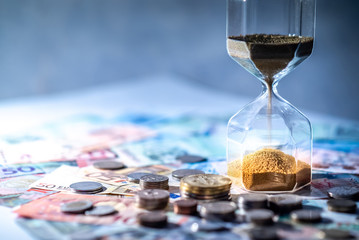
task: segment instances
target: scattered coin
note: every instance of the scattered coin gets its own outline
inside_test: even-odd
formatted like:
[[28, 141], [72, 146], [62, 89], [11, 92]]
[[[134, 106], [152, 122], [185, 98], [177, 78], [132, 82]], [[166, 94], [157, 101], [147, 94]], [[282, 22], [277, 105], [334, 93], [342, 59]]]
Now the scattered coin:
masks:
[[160, 210], [166, 208], [168, 204], [169, 200], [169, 192], [165, 190], [159, 189], [146, 189], [138, 192], [137, 197], [136, 195], [136, 200], [138, 207], [149, 210]]
[[147, 227], [156, 228], [163, 228], [167, 226], [167, 215], [162, 212], [155, 211], [153, 212], [143, 213], [138, 215], [137, 218], [138, 223], [143, 226]]
[[273, 211], [266, 209], [257, 209], [255, 210], [251, 210], [247, 212], [248, 221], [256, 225], [262, 225], [260, 226], [268, 225], [272, 224], [274, 215]]
[[98, 161], [93, 164], [93, 165], [95, 168], [103, 170], [116, 170], [120, 169], [125, 168], [125, 165], [123, 163], [116, 161]]
[[169, 178], [166, 176], [153, 174], [149, 174], [149, 175], [142, 176], [140, 179], [140, 183], [141, 189], [163, 189], [167, 190], [169, 189], [169, 185], [168, 184]]
[[70, 188], [76, 192], [83, 192], [87, 193], [92, 192], [90, 193], [96, 192], [102, 190], [103, 186], [101, 183], [90, 181], [82, 181], [84, 182], [79, 182], [71, 184], [70, 187]]
[[194, 169], [178, 169], [180, 170], [176, 170], [172, 172], [172, 177], [177, 180], [181, 180], [182, 178], [186, 176], [199, 174], [203, 174], [206, 173], [200, 170]]
[[294, 210], [301, 209], [302, 207], [302, 198], [299, 196], [292, 194], [278, 194], [280, 195], [275, 195], [269, 198], [269, 205], [270, 209], [277, 213], [281, 214], [285, 214], [289, 213]]
[[236, 204], [232, 202], [224, 201], [219, 201], [215, 202], [202, 204], [200, 211], [200, 216], [208, 220], [215, 220], [232, 221], [236, 219], [235, 211], [237, 208]]
[[260, 227], [262, 228], [254, 228], [249, 231], [250, 239], [255, 240], [278, 240], [279, 238], [278, 233], [277, 235], [276, 229], [272, 228], [264, 227]]
[[61, 204], [61, 211], [65, 213], [83, 213], [87, 210], [91, 209], [93, 206], [92, 202], [87, 200], [82, 200], [80, 201], [75, 201]]
[[192, 155], [182, 155], [184, 156], [179, 156], [175, 159], [179, 160], [184, 163], [196, 163], [200, 162], [207, 161], [207, 158], [201, 157], [202, 156]]
[[327, 201], [328, 209], [330, 211], [338, 212], [351, 213], [355, 213], [357, 207], [355, 202], [351, 200], [341, 199], [332, 199]]
[[355, 186], [343, 186], [339, 187], [335, 187], [331, 188], [328, 190], [328, 194], [331, 198], [338, 199], [349, 199], [354, 200], [359, 198], [359, 187]]
[[291, 219], [294, 221], [304, 223], [315, 223], [320, 222], [322, 218], [321, 216], [321, 212], [318, 210], [312, 210], [303, 209], [299, 210], [296, 210], [292, 212], [291, 213]]
[[268, 206], [268, 199], [267, 195], [263, 194], [245, 193], [247, 194], [240, 194], [238, 198], [238, 206], [246, 210], [254, 209], [258, 209], [267, 208]]
[[197, 212], [197, 201], [190, 199], [185, 199], [181, 200], [178, 200], [174, 202], [174, 212], [178, 214], [191, 215], [195, 215]]
[[113, 206], [109, 205], [98, 205], [100, 206], [96, 206], [91, 209], [86, 211], [85, 214], [85, 215], [92, 216], [104, 216], [113, 214], [117, 212], [117, 211]]
[[335, 229], [323, 229], [319, 234], [319, 238], [322, 239], [332, 240], [333, 239], [338, 240], [336, 239], [345, 240], [350, 239], [354, 239], [354, 236], [347, 231]]
[[219, 222], [213, 221], [209, 221], [202, 219], [191, 224], [190, 228], [192, 232], [200, 232], [198, 231], [206, 232], [210, 232], [226, 230], [228, 228], [226, 228]]
[[133, 172], [135, 173], [131, 173], [127, 175], [128, 181], [136, 183], [139, 183], [140, 182], [140, 178], [143, 176], [149, 175], [152, 173], [140, 172]]

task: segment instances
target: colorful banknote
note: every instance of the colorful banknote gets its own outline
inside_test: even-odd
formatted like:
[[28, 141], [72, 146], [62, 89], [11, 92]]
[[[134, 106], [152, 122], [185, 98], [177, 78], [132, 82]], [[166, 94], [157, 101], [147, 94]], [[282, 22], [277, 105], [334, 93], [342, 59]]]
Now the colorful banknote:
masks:
[[95, 168], [92, 166], [86, 167], [79, 169], [79, 176], [96, 181], [109, 184], [116, 186], [121, 186], [132, 183], [127, 181], [127, 175], [134, 172], [146, 172], [156, 174], [166, 175], [172, 172], [172, 169], [166, 166], [160, 165], [150, 165], [152, 166], [137, 167], [127, 168], [119, 170], [102, 170]]
[[[46, 175], [42, 178], [39, 179], [31, 184], [30, 187], [33, 188], [49, 190], [56, 191], [64, 191], [71, 192], [70, 184], [78, 182], [85, 181], [85, 179], [80, 177], [79, 172], [79, 168], [77, 167], [63, 165], [51, 173]], [[108, 194], [114, 191], [118, 187], [103, 183], [103, 186], [107, 189], [99, 194]]]
[[43, 197], [56, 193], [57, 193], [57, 191], [53, 191], [40, 189], [29, 189], [20, 195], [17, 195], [13, 196], [13, 195], [8, 196], [4, 196], [0, 198], [0, 205], [6, 206], [9, 207], [13, 207], [24, 204]]
[[[107, 196], [83, 195], [73, 194], [57, 193], [33, 201], [24, 205], [13, 211], [22, 217], [48, 220], [52, 221], [73, 222], [88, 224], [102, 225], [118, 223], [135, 224], [137, 214], [142, 211], [135, 207], [135, 201], [132, 199], [119, 198], [115, 196], [111, 197]], [[104, 216], [100, 217], [96, 216], [89, 216], [82, 214], [67, 214], [62, 212], [60, 208], [61, 204], [81, 200], [90, 200], [95, 206], [102, 205], [112, 205], [118, 212], [112, 215]]]
[[16, 177], [10, 178], [0, 179], [0, 196], [17, 195], [19, 195], [23, 193], [29, 189], [31, 184], [32, 184], [43, 177], [43, 173], [39, 175], [27, 175]]

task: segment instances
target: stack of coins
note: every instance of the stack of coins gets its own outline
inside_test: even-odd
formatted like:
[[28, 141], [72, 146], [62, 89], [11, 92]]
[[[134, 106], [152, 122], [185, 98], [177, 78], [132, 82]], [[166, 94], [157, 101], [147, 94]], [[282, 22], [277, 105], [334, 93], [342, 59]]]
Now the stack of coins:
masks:
[[224, 200], [230, 200], [231, 198], [230, 192], [231, 184], [232, 183], [230, 179], [224, 176], [213, 174], [200, 174], [196, 175], [192, 175], [184, 177], [181, 180], [180, 187], [180, 191], [182, 198], [190, 198], [198, 200], [205, 200], [210, 201], [217, 200], [215, 201]]
[[168, 204], [169, 200], [169, 192], [165, 190], [157, 189], [145, 189], [147, 190], [143, 190], [139, 191], [136, 197], [137, 206], [144, 209], [149, 210], [161, 210], [166, 208]]
[[238, 206], [241, 208], [245, 210], [258, 209], [267, 208], [268, 206], [268, 199], [266, 195], [265, 194], [245, 193], [244, 194], [240, 194], [238, 198]]
[[169, 189], [169, 185], [168, 184], [169, 178], [165, 176], [162, 175], [150, 174], [141, 177], [139, 182], [140, 184], [141, 189], [163, 189], [167, 190]]
[[137, 218], [138, 223], [143, 226], [147, 227], [156, 228], [163, 228], [167, 226], [167, 216], [166, 214], [162, 212], [155, 211], [153, 212], [143, 213], [138, 215]]
[[183, 200], [178, 200], [174, 202], [174, 212], [178, 214], [190, 215], [194, 215], [197, 214], [197, 203], [195, 200], [189, 199], [181, 199]]
[[222, 201], [216, 201], [218, 202], [206, 203], [201, 206], [200, 213], [201, 217], [202, 217], [209, 220], [215, 220], [232, 221], [236, 219], [235, 211], [237, 208], [236, 204], [234, 202]]

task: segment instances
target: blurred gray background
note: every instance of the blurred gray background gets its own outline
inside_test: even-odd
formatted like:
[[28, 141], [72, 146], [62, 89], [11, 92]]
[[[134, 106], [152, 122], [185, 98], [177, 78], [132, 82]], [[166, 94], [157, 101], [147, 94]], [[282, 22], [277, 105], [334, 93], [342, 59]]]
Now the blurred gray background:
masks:
[[[127, 81], [132, 78], [167, 73], [174, 73], [202, 85], [230, 93], [255, 98], [261, 90], [260, 82], [231, 60], [226, 51], [226, 0], [63, 0], [59, 1], [37, 0], [0, 0], [0, 99], [41, 94], [46, 94], [112, 82]], [[280, 94], [300, 109], [305, 109], [347, 118], [359, 121], [359, 111], [358, 44], [359, 0], [336, 1], [332, 0], [317, 0], [317, 21], [315, 49], [312, 56], [281, 81], [279, 88]]]

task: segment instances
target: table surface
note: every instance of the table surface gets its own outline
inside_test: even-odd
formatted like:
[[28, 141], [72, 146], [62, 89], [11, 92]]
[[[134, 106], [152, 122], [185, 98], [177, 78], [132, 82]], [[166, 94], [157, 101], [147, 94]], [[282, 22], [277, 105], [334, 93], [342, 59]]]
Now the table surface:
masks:
[[[86, 114], [93, 114], [105, 117], [131, 113], [152, 114], [159, 114], [167, 116], [180, 116], [184, 114], [231, 116], [252, 99], [245, 97], [237, 96], [196, 85], [185, 79], [174, 75], [162, 75], [133, 79], [125, 84], [113, 84], [51, 95], [24, 98], [4, 101], [0, 104], [1, 117], [0, 136], [15, 134], [20, 134], [32, 128], [51, 122], [77, 115]], [[24, 230], [14, 223], [15, 215], [10, 208], [0, 206], [0, 213], [1, 217], [0, 228], [2, 239], [33, 239]], [[314, 124], [353, 126], [358, 126], [358, 123], [349, 120], [320, 114], [308, 111], [304, 111]]]

